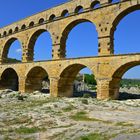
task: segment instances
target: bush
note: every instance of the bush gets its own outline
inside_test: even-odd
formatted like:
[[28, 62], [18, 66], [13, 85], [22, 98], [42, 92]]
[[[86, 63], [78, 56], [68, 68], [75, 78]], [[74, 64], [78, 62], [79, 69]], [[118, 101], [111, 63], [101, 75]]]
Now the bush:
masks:
[[82, 103], [88, 105], [88, 100], [86, 99], [82, 99]]
[[24, 101], [24, 96], [20, 95], [18, 95], [17, 98], [19, 100]]
[[83, 95], [83, 98], [88, 98], [92, 97], [91, 94], [87, 93]]

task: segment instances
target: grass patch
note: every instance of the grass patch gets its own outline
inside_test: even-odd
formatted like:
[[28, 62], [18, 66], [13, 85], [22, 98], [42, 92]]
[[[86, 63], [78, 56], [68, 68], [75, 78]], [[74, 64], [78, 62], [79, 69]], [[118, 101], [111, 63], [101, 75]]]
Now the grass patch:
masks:
[[40, 131], [44, 131], [46, 129], [44, 128], [32, 127], [33, 128], [25, 127], [21, 127], [17, 129], [16, 128], [16, 132], [20, 134], [26, 134], [35, 133]]
[[101, 121], [95, 118], [90, 118], [88, 117], [86, 112], [82, 111], [80, 112], [78, 112], [74, 115], [70, 116], [70, 118], [76, 121]]
[[89, 134], [85, 136], [83, 136], [77, 139], [78, 140], [109, 140], [109, 137], [106, 135], [98, 133], [93, 133]]
[[69, 105], [68, 107], [61, 109], [65, 112], [69, 112], [73, 110], [74, 108], [74, 106], [73, 105]]
[[134, 124], [126, 122], [119, 122], [115, 124], [117, 126], [121, 126], [128, 127], [126, 126], [130, 127], [128, 126], [134, 126]]

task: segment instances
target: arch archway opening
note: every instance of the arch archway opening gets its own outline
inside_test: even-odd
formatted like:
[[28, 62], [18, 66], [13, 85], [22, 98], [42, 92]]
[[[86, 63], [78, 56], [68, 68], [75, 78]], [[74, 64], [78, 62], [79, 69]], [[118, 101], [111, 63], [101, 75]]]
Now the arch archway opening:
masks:
[[69, 14], [68, 10], [64, 10], [61, 15], [61, 17], [65, 17], [69, 16]]
[[113, 23], [113, 27], [111, 31], [112, 40], [114, 37], [114, 53], [117, 54], [123, 54], [136, 53], [140, 52], [139, 41], [140, 38], [139, 35], [140, 30], [139, 27], [140, 18], [139, 20], [140, 14], [140, 6], [139, 5], [133, 6], [125, 10], [117, 16]]
[[25, 91], [28, 93], [32, 93], [36, 91], [38, 91], [44, 93], [49, 93], [50, 91], [50, 82], [48, 74], [45, 69], [44, 69], [41, 67], [35, 67], [31, 69], [28, 73], [26, 77]]
[[75, 13], [79, 14], [83, 12], [84, 10], [82, 6], [78, 6], [77, 8], [76, 6]]
[[24, 23], [21, 27], [21, 31], [22, 30], [26, 29], [26, 25]]
[[43, 19], [45, 18], [40, 18], [38, 22], [39, 24], [43, 24], [45, 20]]
[[101, 6], [99, 1], [94, 1], [93, 3], [92, 1], [90, 8], [93, 9], [99, 8]]
[[70, 97], [91, 97], [96, 98], [96, 82], [95, 77], [92, 73], [92, 71], [85, 66], [80, 64], [74, 64], [70, 66], [69, 66], [61, 73], [59, 82], [58, 91], [58, 96]]
[[5, 63], [16, 63], [21, 62], [22, 58], [22, 47], [20, 42], [17, 38], [13, 38], [9, 40], [8, 40], [4, 47], [2, 54], [2, 62]]
[[77, 20], [68, 25], [65, 29], [62, 35], [61, 42], [61, 52], [63, 53], [63, 57], [70, 58], [83, 57], [96, 56], [98, 53], [98, 34], [94, 25], [94, 24], [89, 21], [85, 20]]
[[36, 31], [32, 36], [30, 39], [28, 46], [29, 46], [29, 53], [31, 57], [31, 59], [30, 57], [31, 61], [38, 61], [51, 60], [52, 58], [52, 41], [50, 33], [45, 30], [46, 29], [43, 29]]
[[34, 22], [33, 21], [29, 23], [29, 27], [33, 27], [34, 26]]
[[3, 73], [2, 72], [0, 83], [0, 88], [1, 90], [10, 89], [14, 91], [18, 91], [19, 81], [18, 80], [18, 76], [15, 70], [11, 68], [6, 69]]
[[49, 18], [49, 21], [52, 21], [56, 19], [56, 17], [53, 13]]
[[111, 3], [116, 3], [121, 2], [121, 0], [110, 0]]
[[18, 32], [19, 30], [19, 28], [17, 27], [15, 27], [15, 32]]
[[114, 73], [113, 78], [113, 79], [110, 84], [110, 88], [113, 89], [113, 95], [115, 98], [116, 99], [122, 100], [133, 99], [140, 99], [140, 79], [139, 74], [140, 68], [139, 63], [135, 63], [135, 62], [133, 63], [129, 63], [121, 67]]

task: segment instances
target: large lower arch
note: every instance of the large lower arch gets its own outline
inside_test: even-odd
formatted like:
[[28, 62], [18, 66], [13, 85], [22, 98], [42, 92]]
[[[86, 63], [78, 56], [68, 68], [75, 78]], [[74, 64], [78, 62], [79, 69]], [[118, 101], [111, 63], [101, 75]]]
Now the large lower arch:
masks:
[[38, 91], [42, 91], [42, 84], [43, 80], [48, 79], [48, 74], [44, 68], [37, 66], [35, 67], [34, 67], [30, 70], [26, 76], [25, 87], [25, 92], [32, 93], [30, 92]]
[[[35, 60], [35, 55], [37, 55], [38, 53], [39, 58], [43, 56], [41, 55], [47, 55], [46, 56], [50, 55], [48, 56], [52, 57], [52, 53], [51, 55], [52, 52], [49, 52], [49, 54], [47, 54], [47, 50], [50, 49], [48, 50], [52, 49], [51, 50], [53, 49], [51, 48], [47, 48], [47, 44], [46, 46], [44, 42], [43, 41], [40, 45], [40, 47], [37, 51], [39, 52], [35, 52], [36, 42], [37, 44], [38, 39], [42, 34], [47, 33], [47, 34], [49, 37], [47, 41], [47, 38], [46, 39], [47, 42], [49, 40], [49, 42], [51, 42], [51, 44], [49, 46], [49, 47], [53, 45], [52, 44], [51, 34], [45, 29], [39, 29], [37, 30], [34, 32], [33, 32], [28, 41], [27, 48], [28, 46], [28, 52], [30, 56], [30, 61], [40, 61], [40, 59]], [[46, 48], [46, 50], [43, 49]], [[51, 59], [50, 57], [49, 59]], [[46, 54], [45, 53], [46, 51]], [[45, 59], [46, 61], [46, 58]]]
[[[15, 51], [14, 49], [13, 56], [17, 57], [16, 56], [19, 52], [21, 57], [23, 56], [22, 55], [21, 51], [22, 53], [22, 48], [21, 43], [18, 38], [12, 37], [14, 38], [11, 38], [7, 41], [6, 42], [4, 45], [1, 53], [2, 57], [2, 59], [1, 57], [2, 61], [1, 59], [2, 63], [8, 63], [15, 62], [19, 62], [21, 61], [14, 58], [8, 58], [8, 54], [11, 46], [14, 42], [18, 41], [20, 46], [17, 48], [16, 49]], [[21, 59], [23, 58], [20, 58], [20, 60]]]
[[18, 91], [19, 83], [19, 79], [17, 74], [15, 70], [11, 68], [8, 68], [4, 70], [1, 76], [0, 85], [0, 89], [4, 90], [5, 89], [10, 89], [16, 91]]
[[[96, 33], [96, 39], [93, 35], [92, 37], [93, 37], [92, 39], [87, 41], [84, 47], [88, 54], [88, 52], [93, 52], [90, 50], [88, 50], [89, 42], [92, 41], [92, 43], [90, 45], [92, 46], [89, 46], [94, 48], [95, 46], [98, 54], [98, 47], [97, 49], [98, 43], [98, 35], [96, 31], [96, 27], [95, 26], [93, 22], [87, 19], [78, 19], [73, 21], [72, 21], [67, 24], [62, 33], [62, 35], [60, 41], [60, 49], [59, 51], [61, 52], [61, 56], [66, 57], [67, 57], [67, 44], [68, 46], [67, 42], [69, 35], [73, 29], [77, 26], [81, 24], [85, 24], [86, 23], [91, 24], [93, 30], [90, 30], [90, 32], [95, 31]], [[77, 48], [77, 52], [78, 52], [82, 51], [80, 49], [80, 47], [82, 44], [79, 43], [83, 40], [78, 39], [77, 39], [79, 42], [78, 47], [79, 45], [79, 48]], [[73, 42], [72, 41], [70, 46], [69, 44], [70, 47], [74, 49], [73, 47], [76, 47], [72, 44], [74, 41], [74, 40], [73, 38]], [[78, 37], [82, 36], [86, 37], [86, 34], [85, 36], [82, 34], [77, 34], [77, 37], [80, 36]], [[77, 57], [84, 57], [82, 56], [72, 56], [72, 58]], [[94, 44], [95, 41], [97, 46], [92, 45]], [[86, 28], [83, 29], [86, 31]], [[90, 38], [90, 36], [87, 37]], [[69, 55], [68, 57], [70, 58]], [[84, 27], [86, 27], [85, 25]], [[95, 29], [93, 29], [94, 27]], [[82, 39], [84, 40], [86, 39]], [[85, 52], [84, 54], [86, 54]], [[82, 47], [81, 48], [82, 50]], [[93, 54], [92, 55], [93, 57]]]
[[112, 98], [114, 99], [118, 99], [119, 98], [119, 94], [120, 82], [124, 74], [130, 69], [136, 66], [140, 65], [140, 62], [136, 61], [131, 61], [133, 62], [129, 62], [120, 66], [113, 74], [112, 76], [112, 80], [111, 80], [109, 85], [110, 89], [109, 87], [111, 94]]
[[72, 64], [68, 66], [61, 72], [59, 81], [58, 82], [58, 96], [61, 97], [72, 97], [73, 95], [73, 89], [74, 89], [73, 87], [74, 81], [76, 78], [76, 77], [81, 70], [85, 68], [87, 68], [87, 66], [84, 66], [86, 65], [75, 63], [77, 64]]
[[[116, 30], [119, 25], [124, 18], [135, 12], [138, 11], [140, 12], [140, 4], [135, 4], [133, 5], [131, 4], [125, 8], [125, 4], [124, 7], [123, 11], [121, 8], [117, 15], [115, 15], [115, 19], [114, 17], [112, 24], [112, 27], [110, 31], [111, 38], [116, 40], [115, 37], [116, 39], [115, 32], [116, 34]], [[136, 19], [139, 23], [138, 19], [139, 21], [139, 15], [137, 16], [138, 18]], [[136, 27], [132, 27], [130, 25], [130, 28], [132, 28], [132, 29]], [[134, 34], [133, 36], [131, 32], [132, 38], [134, 37]], [[120, 34], [120, 32], [118, 36], [121, 37]], [[119, 44], [121, 43], [117, 44], [117, 45], [121, 45]], [[120, 46], [118, 47], [122, 47], [124, 46]], [[124, 41], [127, 42], [127, 40]], [[125, 29], [127, 28], [126, 26]], [[120, 39], [119, 42], [121, 41]], [[116, 45], [115, 42], [114, 44]], [[133, 43], [132, 46], [133, 48]], [[123, 52], [118, 52], [121, 53]], [[131, 22], [133, 22], [132, 20]], [[129, 38], [128, 40], [130, 40]], [[113, 39], [112, 41], [114, 41]], [[114, 49], [115, 51], [115, 48]]]

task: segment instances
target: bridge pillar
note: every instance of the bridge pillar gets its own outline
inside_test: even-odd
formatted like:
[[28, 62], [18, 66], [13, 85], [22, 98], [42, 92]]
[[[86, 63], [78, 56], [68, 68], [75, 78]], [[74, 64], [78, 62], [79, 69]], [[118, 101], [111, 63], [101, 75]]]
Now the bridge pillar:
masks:
[[25, 81], [25, 77], [19, 77], [19, 90], [21, 93], [25, 93], [25, 83], [26, 85]]
[[61, 49], [60, 44], [53, 44], [52, 54], [52, 58], [55, 60], [56, 59], [61, 59], [65, 58], [65, 50]]
[[50, 95], [53, 97], [58, 97], [58, 84], [59, 78], [57, 77], [50, 77]]
[[50, 93], [52, 97], [72, 97], [73, 95], [73, 81], [72, 83], [73, 79], [74, 78], [61, 78], [61, 79], [57, 77], [52, 77], [54, 78], [50, 78]]
[[34, 54], [33, 54], [31, 49], [27, 48], [28, 49], [24, 48], [23, 48], [22, 61], [23, 62], [32, 62], [33, 60], [33, 58]]
[[113, 44], [114, 40], [111, 36], [103, 36], [98, 38], [99, 42], [98, 40], [99, 44], [98, 54], [101, 55], [107, 55], [114, 54], [114, 42]]
[[120, 79], [114, 79], [113, 81], [109, 79], [98, 79], [97, 82], [97, 98], [100, 99], [117, 99], [119, 95], [119, 83]]

